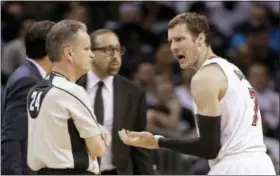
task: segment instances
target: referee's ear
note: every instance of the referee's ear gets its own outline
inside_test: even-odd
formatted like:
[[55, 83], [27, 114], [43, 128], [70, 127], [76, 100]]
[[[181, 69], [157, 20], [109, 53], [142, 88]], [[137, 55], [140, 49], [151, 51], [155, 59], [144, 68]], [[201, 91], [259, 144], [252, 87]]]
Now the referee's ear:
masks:
[[63, 53], [65, 58], [71, 62], [73, 61], [73, 51], [71, 47], [72, 46], [65, 46], [63, 49]]

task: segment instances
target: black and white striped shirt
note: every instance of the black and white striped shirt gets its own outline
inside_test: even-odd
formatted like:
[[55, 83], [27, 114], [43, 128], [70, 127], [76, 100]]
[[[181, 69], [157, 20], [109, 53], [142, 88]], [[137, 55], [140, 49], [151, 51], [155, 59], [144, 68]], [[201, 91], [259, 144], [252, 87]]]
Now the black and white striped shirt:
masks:
[[59, 73], [51, 72], [46, 78], [31, 89], [28, 95], [27, 101], [28, 119], [28, 153], [27, 160], [29, 167], [36, 172], [42, 168], [63, 169], [67, 169], [71, 168], [88, 171], [97, 174], [99, 170], [99, 167], [96, 158], [92, 158], [89, 154], [86, 147], [84, 138], [94, 137], [101, 134], [94, 112], [87, 93], [83, 88], [71, 82], [65, 77]]

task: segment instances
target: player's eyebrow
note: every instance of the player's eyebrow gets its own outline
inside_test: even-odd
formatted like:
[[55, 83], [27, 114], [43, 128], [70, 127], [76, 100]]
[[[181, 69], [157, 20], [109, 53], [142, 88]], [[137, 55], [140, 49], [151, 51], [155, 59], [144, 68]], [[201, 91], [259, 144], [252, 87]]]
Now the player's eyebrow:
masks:
[[184, 36], [178, 36], [170, 38], [167, 40], [169, 45], [170, 45], [173, 40], [183, 39], [187, 38]]

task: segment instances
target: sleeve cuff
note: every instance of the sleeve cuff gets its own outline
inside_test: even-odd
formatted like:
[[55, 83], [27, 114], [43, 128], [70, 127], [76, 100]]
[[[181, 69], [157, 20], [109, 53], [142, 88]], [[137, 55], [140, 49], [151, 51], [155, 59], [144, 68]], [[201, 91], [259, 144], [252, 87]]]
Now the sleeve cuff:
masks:
[[160, 139], [164, 138], [164, 136], [158, 135], [154, 135], [154, 138], [156, 139], [159, 149], [160, 147]]

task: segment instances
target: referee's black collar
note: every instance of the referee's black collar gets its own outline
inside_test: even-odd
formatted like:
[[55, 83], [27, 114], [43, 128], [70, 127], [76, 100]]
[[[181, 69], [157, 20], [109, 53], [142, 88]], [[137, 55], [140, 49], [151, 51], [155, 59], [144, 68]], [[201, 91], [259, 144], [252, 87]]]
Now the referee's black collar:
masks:
[[69, 81], [70, 81], [67, 77], [62, 74], [55, 71], [53, 71], [49, 73], [49, 79], [51, 80], [56, 76], [58, 76], [64, 78]]

